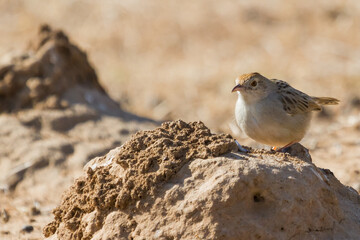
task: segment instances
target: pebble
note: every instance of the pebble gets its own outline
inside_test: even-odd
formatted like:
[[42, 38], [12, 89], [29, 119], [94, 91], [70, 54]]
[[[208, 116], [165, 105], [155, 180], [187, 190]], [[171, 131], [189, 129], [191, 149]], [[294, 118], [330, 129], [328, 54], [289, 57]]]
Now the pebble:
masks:
[[0, 212], [0, 219], [5, 223], [9, 221], [10, 217], [6, 209], [2, 209]]
[[25, 225], [21, 230], [21, 232], [24, 232], [29, 233], [33, 231], [34, 229], [35, 228], [31, 225]]
[[41, 213], [40, 209], [40, 205], [39, 202], [35, 201], [34, 201], [33, 205], [30, 209], [30, 215], [33, 216], [40, 215]]

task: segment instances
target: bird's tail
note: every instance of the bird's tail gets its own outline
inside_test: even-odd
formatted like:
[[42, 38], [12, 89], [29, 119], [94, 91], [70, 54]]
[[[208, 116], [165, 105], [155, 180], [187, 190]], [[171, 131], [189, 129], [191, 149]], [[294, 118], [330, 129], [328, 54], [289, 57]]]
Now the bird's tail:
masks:
[[312, 97], [314, 101], [318, 104], [323, 105], [335, 105], [339, 104], [340, 101], [338, 99], [329, 97]]

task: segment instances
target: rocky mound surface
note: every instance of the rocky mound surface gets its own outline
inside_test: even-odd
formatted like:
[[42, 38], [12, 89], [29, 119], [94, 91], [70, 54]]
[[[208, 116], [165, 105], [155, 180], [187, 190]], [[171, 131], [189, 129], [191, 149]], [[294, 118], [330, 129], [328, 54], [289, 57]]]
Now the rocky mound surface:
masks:
[[[100, 83], [84, 52], [74, 45], [62, 31], [53, 30], [48, 26], [42, 26], [29, 51], [19, 57], [14, 57], [11, 64], [0, 67], [0, 206], [0, 239], [12, 238], [21, 239], [17, 234], [25, 224], [33, 226], [33, 231], [24, 238], [41, 239], [41, 230], [50, 217], [49, 211], [57, 205], [60, 200], [58, 196], [72, 183], [74, 177], [80, 175], [85, 164], [94, 157], [104, 155], [110, 150], [121, 145], [134, 133], [142, 129], [148, 129], [158, 125], [153, 121], [137, 116], [122, 110], [119, 105], [109, 97]], [[35, 207], [36, 211], [31, 210]]]
[[[215, 157], [236, 149], [236, 145], [230, 135], [213, 135], [201, 122], [197, 122], [188, 124], [182, 121], [164, 123], [161, 127], [151, 131], [139, 132], [122, 146], [112, 151], [108, 155], [94, 160], [86, 168], [88, 173], [78, 180], [67, 193], [62, 203], [55, 211], [55, 221], [49, 224], [44, 230], [45, 236], [50, 236], [58, 229], [59, 239], [88, 239], [98, 230], [102, 228], [106, 217], [110, 212], [125, 210], [131, 208], [135, 211], [153, 200], [158, 189], [167, 182], [188, 162], [193, 159]], [[89, 221], [95, 223], [88, 226], [82, 222], [84, 217], [88, 219], [91, 214]]]
[[54, 210], [55, 220], [44, 227], [44, 235], [53, 239], [288, 239], [356, 239], [360, 234], [360, 208], [360, 197], [356, 191], [341, 184], [330, 171], [317, 168], [305, 153], [299, 157], [286, 154], [247, 149], [247, 153], [237, 152], [234, 140], [228, 135], [214, 135], [201, 122], [187, 123], [179, 121], [166, 123], [152, 131], [139, 132], [122, 146], [111, 151], [104, 157], [95, 158], [85, 166], [84, 173], [63, 196], [61, 204]]

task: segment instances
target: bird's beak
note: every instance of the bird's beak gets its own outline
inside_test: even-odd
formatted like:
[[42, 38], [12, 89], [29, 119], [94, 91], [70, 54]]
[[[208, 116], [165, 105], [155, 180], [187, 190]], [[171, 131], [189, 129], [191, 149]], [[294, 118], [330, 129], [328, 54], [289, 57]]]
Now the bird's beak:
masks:
[[243, 86], [239, 84], [235, 86], [232, 90], [232, 92], [238, 91], [242, 91], [240, 90], [244, 89], [244, 86]]

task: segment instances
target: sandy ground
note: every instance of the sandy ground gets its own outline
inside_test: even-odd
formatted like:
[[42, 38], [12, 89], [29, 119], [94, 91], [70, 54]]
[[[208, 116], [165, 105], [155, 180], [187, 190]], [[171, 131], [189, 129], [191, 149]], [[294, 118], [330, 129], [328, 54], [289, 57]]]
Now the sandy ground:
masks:
[[[293, 86], [314, 96], [332, 96], [341, 100], [341, 105], [325, 109], [325, 114], [315, 115], [310, 131], [302, 143], [310, 149], [314, 161], [318, 166], [330, 169], [342, 182], [360, 190], [360, 116], [360, 32], [360, 4], [357, 0], [341, 1], [287, 1], [283, 0], [257, 1], [184, 1], [180, 3], [159, 1], [105, 1], [99, 2], [77, 1], [48, 1], [46, 5], [41, 1], [21, 1], [1, 0], [0, 5], [0, 62], [8, 63], [11, 56], [21, 53], [27, 48], [29, 40], [37, 34], [39, 25], [45, 23], [64, 30], [77, 45], [87, 52], [90, 61], [95, 68], [102, 84], [111, 97], [120, 102], [124, 109], [133, 113], [159, 120], [171, 120], [180, 118], [186, 121], [202, 121], [214, 132], [230, 133], [244, 144], [261, 147], [241, 134], [235, 126], [233, 110], [237, 96], [230, 93], [237, 75], [248, 72], [257, 71], [268, 77], [286, 80]], [[1, 195], [1, 201], [19, 209], [12, 214], [19, 221], [12, 231], [14, 239], [30, 237], [18, 231], [26, 224], [31, 224], [34, 217], [27, 214], [34, 201], [25, 190], [5, 198]], [[49, 215], [41, 215], [36, 219], [35, 230], [41, 230], [42, 218], [46, 223], [51, 218], [50, 211], [57, 203], [52, 197], [42, 202], [47, 206], [43, 211]], [[65, 168], [58, 171], [64, 175], [64, 185], [69, 184], [75, 176], [68, 176], [69, 170]], [[53, 176], [44, 172], [43, 181]], [[40, 232], [36, 231], [33, 239], [40, 238]], [[38, 188], [39, 193], [45, 189]]]

